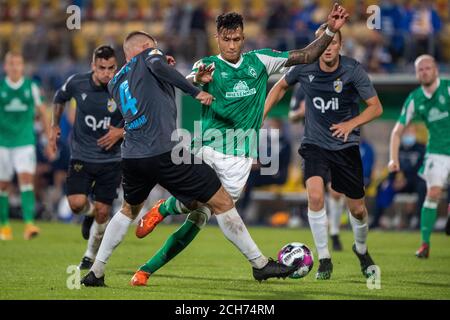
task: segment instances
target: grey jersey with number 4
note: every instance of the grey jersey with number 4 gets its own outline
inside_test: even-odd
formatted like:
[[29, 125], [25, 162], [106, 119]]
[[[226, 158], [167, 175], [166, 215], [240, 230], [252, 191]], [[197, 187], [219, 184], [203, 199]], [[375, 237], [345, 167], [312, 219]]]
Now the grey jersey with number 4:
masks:
[[175, 100], [175, 92], [174, 85], [194, 96], [201, 91], [192, 85], [172, 67], [168, 66], [165, 55], [157, 49], [149, 48], [132, 58], [114, 77], [107, 86], [109, 90], [120, 109], [125, 121], [125, 137], [122, 146], [122, 158], [145, 158], [159, 155], [170, 151], [178, 141], [177, 136], [171, 137], [176, 130], [177, 110]]
[[302, 143], [308, 143], [313, 144], [328, 150], [340, 150], [352, 146], [359, 145], [359, 140], [360, 132], [359, 128], [352, 131], [346, 142], [341, 138], [333, 137], [330, 128], [333, 124], [338, 124], [349, 120], [359, 115], [359, 104], [360, 98], [366, 100], [377, 95], [375, 90], [367, 74], [359, 62], [351, 58], [344, 56], [340, 56], [340, 60], [338, 68], [333, 72], [325, 72], [321, 70], [318, 61], [312, 64], [295, 66], [289, 70], [285, 77], [286, 82], [291, 85], [299, 82], [305, 94], [306, 101], [305, 120], [305, 132]]
[[88, 162], [101, 163], [120, 161], [120, 141], [115, 144], [111, 149], [107, 150], [97, 145], [97, 140], [109, 132], [108, 125], [119, 127], [123, 119], [114, 101], [110, 96], [105, 86], [97, 86], [92, 79], [92, 72], [86, 73], [76, 74], [68, 78], [65, 83], [56, 93], [54, 99], [54, 103], [63, 104], [73, 98], [76, 100], [77, 107], [73, 131], [70, 142], [71, 152], [71, 158]]

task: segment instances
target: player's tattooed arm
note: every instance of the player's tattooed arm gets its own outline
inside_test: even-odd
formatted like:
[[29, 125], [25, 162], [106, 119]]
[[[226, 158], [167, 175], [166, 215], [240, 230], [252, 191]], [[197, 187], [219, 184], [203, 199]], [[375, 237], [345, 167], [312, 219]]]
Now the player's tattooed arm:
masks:
[[287, 62], [285, 63], [285, 67], [288, 67], [299, 64], [309, 64], [317, 60], [326, 49], [331, 42], [333, 38], [324, 32], [320, 37], [306, 47], [306, 48], [294, 50], [289, 51], [289, 56]]
[[335, 3], [332, 10], [328, 16], [327, 23], [327, 28], [325, 32], [323, 32], [321, 36], [310, 44], [305, 48], [296, 50], [289, 51], [289, 56], [287, 61], [284, 67], [288, 67], [299, 64], [309, 64], [317, 60], [322, 54], [326, 49], [331, 42], [334, 37], [334, 33], [338, 31], [345, 23], [349, 16], [345, 8]]

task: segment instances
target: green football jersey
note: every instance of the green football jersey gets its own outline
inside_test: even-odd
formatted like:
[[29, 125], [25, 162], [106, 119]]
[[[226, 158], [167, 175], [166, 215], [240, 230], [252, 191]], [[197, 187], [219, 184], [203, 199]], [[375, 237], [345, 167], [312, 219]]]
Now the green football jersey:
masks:
[[7, 147], [16, 147], [35, 144], [34, 125], [35, 107], [41, 104], [42, 102], [38, 86], [31, 79], [23, 78], [17, 83], [13, 83], [5, 77], [0, 82], [0, 146]]
[[450, 136], [449, 132], [450, 128], [450, 80], [446, 79], [439, 79], [439, 86], [431, 97], [420, 87], [411, 92], [405, 102], [398, 122], [406, 126], [413, 120], [419, 120], [424, 122], [428, 130], [428, 134], [427, 153], [450, 155]]
[[192, 74], [196, 73], [200, 65], [214, 65], [213, 80], [203, 86], [203, 90], [213, 95], [215, 99], [210, 106], [202, 106], [201, 129], [202, 137], [194, 137], [193, 145], [195, 149], [201, 145], [211, 147], [215, 150], [228, 155], [244, 156], [253, 158], [257, 157], [257, 144], [259, 131], [262, 121], [268, 79], [270, 75], [284, 71], [284, 65], [288, 58], [288, 52], [281, 52], [269, 49], [263, 49], [244, 53], [236, 64], [225, 61], [220, 55], [203, 58], [194, 64]]

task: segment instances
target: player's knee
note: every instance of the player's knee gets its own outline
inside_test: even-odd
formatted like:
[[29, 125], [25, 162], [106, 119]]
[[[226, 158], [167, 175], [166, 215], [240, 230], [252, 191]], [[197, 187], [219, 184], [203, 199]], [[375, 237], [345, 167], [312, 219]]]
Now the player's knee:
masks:
[[106, 222], [107, 221], [110, 214], [110, 206], [104, 205], [103, 204], [101, 205], [96, 204], [95, 207], [95, 219], [97, 223], [102, 224]]
[[353, 217], [359, 220], [360, 220], [364, 219], [367, 211], [365, 205], [363, 204], [359, 204], [351, 207], [349, 209]]
[[197, 227], [202, 228], [207, 224], [211, 215], [211, 212], [209, 208], [205, 206], [204, 206], [195, 210], [189, 214], [187, 219], [197, 225]]
[[70, 199], [69, 197], [69, 205], [71, 209], [74, 214], [78, 214], [82, 212], [85, 208], [86, 205], [86, 201], [81, 199]]
[[433, 187], [429, 189], [427, 193], [427, 198], [431, 200], [436, 202], [440, 200], [442, 193], [441, 188]]
[[230, 210], [234, 207], [234, 203], [233, 200], [229, 194], [228, 194], [222, 186], [221, 188], [213, 197], [208, 203], [212, 208], [215, 214], [216, 213], [222, 213]]
[[315, 193], [310, 193], [308, 196], [309, 208], [314, 211], [320, 211], [324, 206], [324, 198], [323, 194]]

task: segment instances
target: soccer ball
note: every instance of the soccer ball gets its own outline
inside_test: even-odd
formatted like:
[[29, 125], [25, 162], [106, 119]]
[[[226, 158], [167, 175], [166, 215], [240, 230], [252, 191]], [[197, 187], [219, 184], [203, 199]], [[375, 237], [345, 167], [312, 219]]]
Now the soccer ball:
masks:
[[289, 276], [290, 278], [297, 279], [305, 277], [311, 270], [313, 266], [314, 262], [313, 253], [304, 243], [293, 242], [286, 245], [279, 251], [278, 256], [278, 261], [283, 264], [289, 266], [295, 265], [299, 267], [293, 274]]

